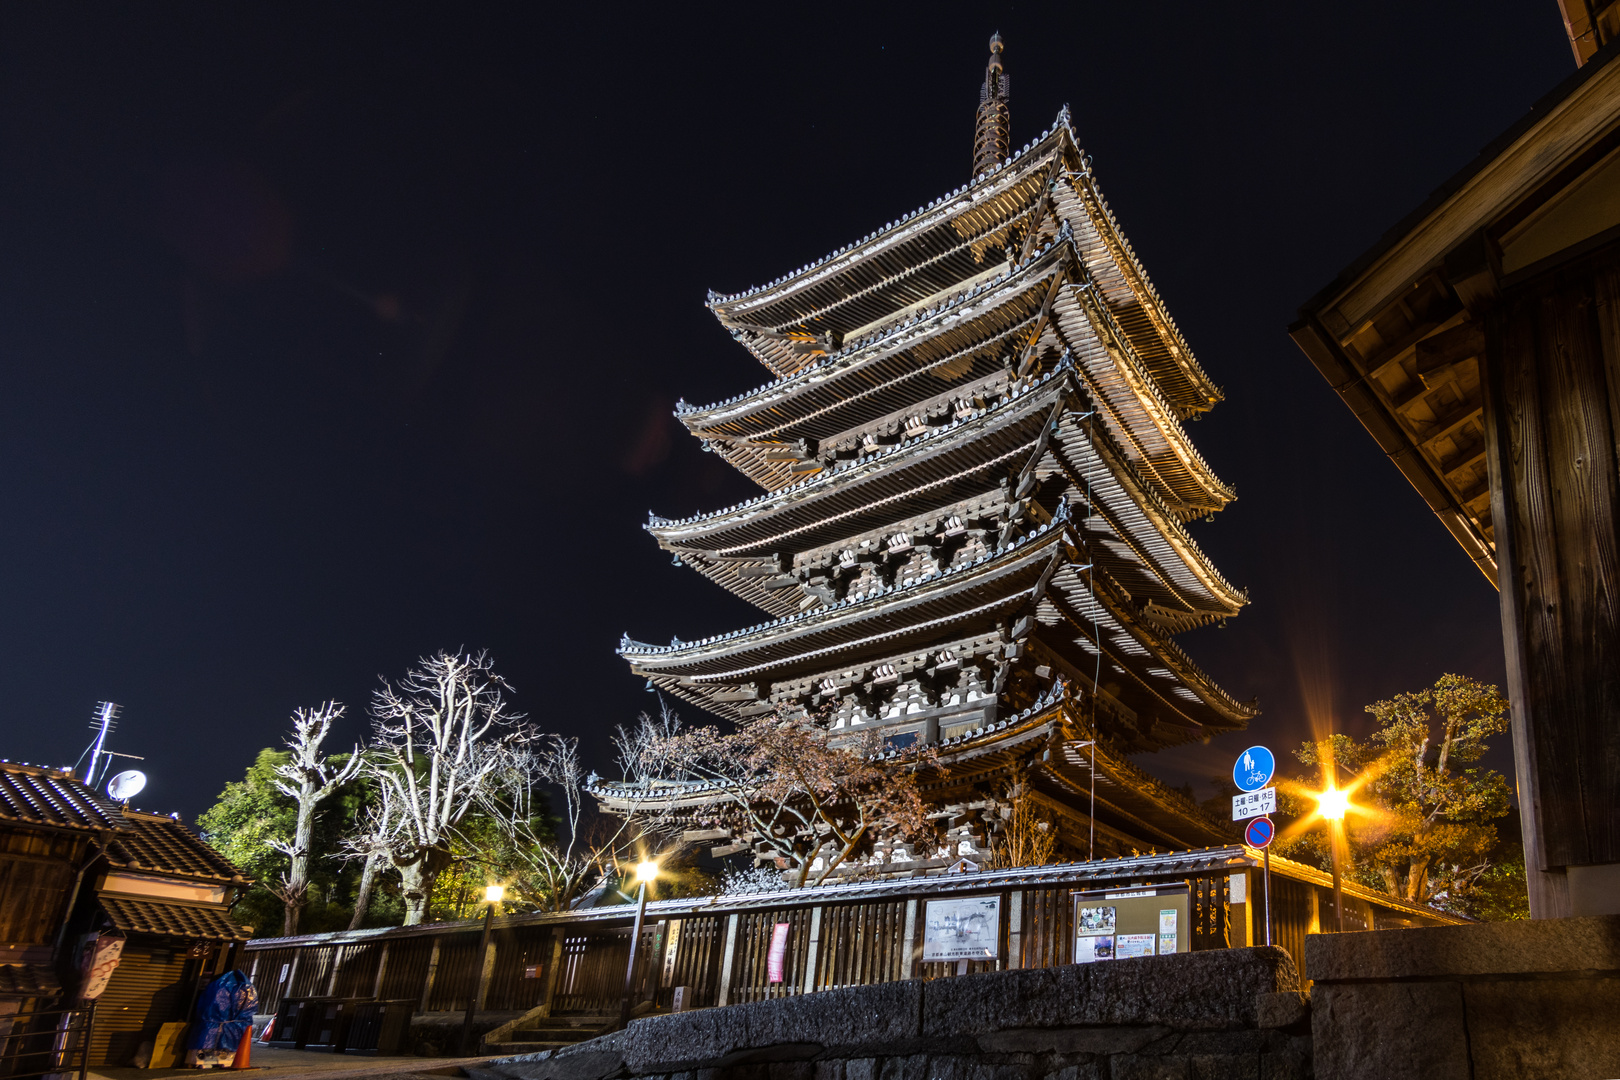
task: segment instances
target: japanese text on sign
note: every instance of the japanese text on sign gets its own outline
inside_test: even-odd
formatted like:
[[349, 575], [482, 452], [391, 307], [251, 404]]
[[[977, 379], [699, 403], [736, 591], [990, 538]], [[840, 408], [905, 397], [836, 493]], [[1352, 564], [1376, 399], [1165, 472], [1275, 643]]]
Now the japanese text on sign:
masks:
[[1232, 813], [1234, 822], [1256, 817], [1268, 815], [1277, 812], [1276, 788], [1269, 787], [1257, 791], [1242, 793], [1232, 797], [1233, 808]]

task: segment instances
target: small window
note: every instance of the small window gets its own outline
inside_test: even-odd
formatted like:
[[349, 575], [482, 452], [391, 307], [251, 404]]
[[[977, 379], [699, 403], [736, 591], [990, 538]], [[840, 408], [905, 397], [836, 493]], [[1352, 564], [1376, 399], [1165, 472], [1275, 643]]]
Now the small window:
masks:
[[914, 746], [918, 741], [919, 735], [918, 731], [907, 731], [886, 736], [884, 740], [886, 748], [893, 749], [905, 749]]

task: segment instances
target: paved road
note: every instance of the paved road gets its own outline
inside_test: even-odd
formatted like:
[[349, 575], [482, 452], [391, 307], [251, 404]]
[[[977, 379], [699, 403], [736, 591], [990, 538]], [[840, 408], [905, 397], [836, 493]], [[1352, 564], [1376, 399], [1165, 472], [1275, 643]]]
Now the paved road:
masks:
[[[254, 1045], [251, 1055], [252, 1068], [246, 1071], [223, 1070], [213, 1074], [224, 1080], [238, 1074], [245, 1080], [288, 1080], [295, 1077], [315, 1076], [319, 1080], [376, 1080], [423, 1077], [427, 1080], [443, 1080], [448, 1076], [463, 1076], [459, 1066], [481, 1064], [489, 1060], [488, 1056], [461, 1058], [385, 1057], [363, 1055], [348, 1055], [258, 1046]], [[192, 1068], [150, 1069], [99, 1067], [88, 1072], [89, 1080], [160, 1080], [178, 1076], [199, 1077], [200, 1071]]]

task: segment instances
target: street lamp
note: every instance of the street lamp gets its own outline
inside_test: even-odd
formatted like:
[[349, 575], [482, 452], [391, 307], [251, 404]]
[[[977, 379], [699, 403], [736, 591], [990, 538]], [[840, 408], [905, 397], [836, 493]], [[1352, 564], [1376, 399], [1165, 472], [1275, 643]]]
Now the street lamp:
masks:
[[475, 1011], [485, 987], [487, 973], [485, 960], [487, 956], [493, 915], [496, 908], [504, 901], [505, 889], [500, 883], [485, 886], [483, 900], [486, 908], [479, 948], [474, 957], [472, 966], [473, 980], [461, 1035], [462, 1054], [467, 1055], [475, 1052], [475, 1047], [470, 1045]]
[[1340, 861], [1340, 847], [1344, 841], [1343, 820], [1349, 807], [1349, 794], [1345, 791], [1334, 787], [1317, 794], [1319, 814], [1328, 822], [1332, 865], [1332, 874], [1336, 919], [1336, 932], [1344, 933], [1343, 900]]
[[639, 885], [636, 916], [629, 944], [627, 966], [621, 1003], [620, 1029], [628, 1025], [631, 1011], [631, 999], [637, 956], [645, 912], [647, 887], [658, 875], [660, 868], [656, 860], [644, 860], [636, 865], [634, 877]]

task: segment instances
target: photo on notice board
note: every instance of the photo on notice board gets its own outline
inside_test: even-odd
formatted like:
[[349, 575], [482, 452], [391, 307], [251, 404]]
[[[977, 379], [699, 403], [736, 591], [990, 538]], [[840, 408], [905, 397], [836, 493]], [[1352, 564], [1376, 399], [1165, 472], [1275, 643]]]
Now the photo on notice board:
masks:
[[999, 955], [1000, 921], [1000, 897], [977, 897], [968, 899], [931, 900], [926, 903], [923, 962], [996, 959]]
[[1114, 959], [1114, 935], [1094, 935], [1076, 937], [1075, 963], [1089, 963]]
[[1117, 910], [1115, 906], [1102, 906], [1090, 907], [1082, 906], [1078, 910], [1076, 933], [1080, 935], [1093, 934], [1112, 934], [1116, 932]]

